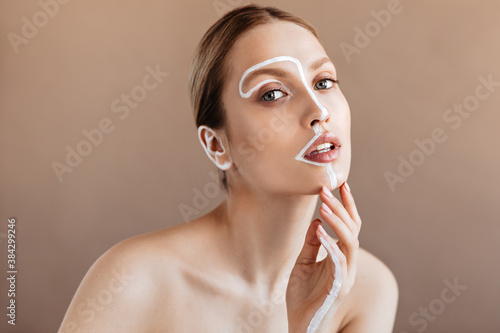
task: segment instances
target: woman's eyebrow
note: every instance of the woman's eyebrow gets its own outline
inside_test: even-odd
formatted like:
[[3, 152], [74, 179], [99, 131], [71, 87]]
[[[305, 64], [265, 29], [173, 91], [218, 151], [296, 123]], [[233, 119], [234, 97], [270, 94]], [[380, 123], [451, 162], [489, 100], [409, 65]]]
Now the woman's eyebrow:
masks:
[[332, 63], [333, 66], [333, 64], [329, 58], [327, 57], [323, 57], [325, 58], [321, 58], [311, 63], [310, 66], [311, 71], [315, 71], [316, 70], [324, 64], [328, 62]]
[[[262, 68], [254, 71], [248, 74], [248, 75], [243, 82], [243, 85], [246, 81], [250, 82], [258, 76], [261, 75], [266, 75], [275, 76], [281, 78], [286, 78], [289, 76], [289, 72], [283, 69], [277, 68]], [[311, 71], [315, 71], [324, 64], [329, 62], [333, 64], [328, 57], [323, 57], [311, 63], [309, 67]]]
[[263, 69], [258, 69], [248, 74], [248, 75], [244, 80], [242, 84], [246, 82], [250, 82], [254, 79], [260, 75], [268, 75], [273, 76], [284, 79], [285, 78], [289, 77], [289, 72], [283, 69], [277, 68], [261, 68]]

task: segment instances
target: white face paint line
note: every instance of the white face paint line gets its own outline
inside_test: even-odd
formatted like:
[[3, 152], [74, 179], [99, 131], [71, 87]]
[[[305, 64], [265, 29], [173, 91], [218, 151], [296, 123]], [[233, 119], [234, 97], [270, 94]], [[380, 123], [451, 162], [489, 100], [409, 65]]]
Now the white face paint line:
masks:
[[[321, 120], [323, 120], [328, 114], [327, 110], [319, 101], [316, 96], [307, 83], [301, 62], [297, 59], [293, 57], [287, 56], [279, 56], [267, 60], [257, 64], [251, 67], [245, 71], [240, 80], [239, 85], [239, 90], [240, 96], [244, 98], [248, 98], [256, 89], [256, 87], [253, 88], [246, 93], [242, 93], [242, 85], [244, 80], [248, 75], [250, 73], [264, 66], [268, 65], [272, 63], [284, 61], [290, 61], [297, 65], [302, 82], [311, 97], [316, 104], [322, 111]], [[260, 87], [263, 83], [261, 82], [258, 86]]]
[[333, 252], [329, 244], [323, 237], [319, 237], [322, 244], [328, 252], [333, 262], [335, 267], [334, 280], [332, 288], [330, 291], [321, 307], [316, 312], [307, 329], [307, 333], [315, 333], [319, 327], [323, 319], [334, 302], [338, 295], [340, 291], [342, 283], [341, 268], [339, 260], [337, 256]]
[[[217, 158], [225, 153], [225, 149], [221, 142], [221, 146], [223, 150], [222, 152], [218, 152], [218, 151], [214, 153], [216, 157], [214, 158], [210, 153], [207, 147], [208, 146], [210, 146], [211, 141], [215, 139], [216, 135], [216, 133], [210, 128], [207, 126], [203, 125], [198, 128], [198, 137], [202, 146], [210, 160], [220, 169], [223, 170], [228, 170], [232, 165], [232, 161], [231, 157], [229, 157], [229, 161], [227, 161], [223, 164], [219, 163]], [[207, 142], [207, 146], [204, 145], [201, 136], [201, 130], [204, 128], [211, 133], [212, 133], [212, 137], [208, 138], [206, 138]]]
[[273, 79], [268, 79], [259, 83], [247, 92], [246, 93], [242, 93], [240, 87], [240, 96], [244, 98], [249, 98], [253, 93], [255, 91], [261, 87], [263, 85], [267, 83], [274, 82], [280, 83], [280, 84], [284, 86], [280, 81]]
[[317, 122], [314, 126], [313, 124], [313, 129], [316, 134], [305, 146], [294, 159], [315, 165], [322, 166], [326, 166], [328, 176], [330, 181], [330, 185], [332, 190], [336, 188], [338, 180], [331, 164], [332, 163], [322, 163], [311, 161], [308, 160], [303, 157], [305, 153], [305, 152], [309, 147], [321, 134], [320, 132], [319, 134], [319, 126]]
[[329, 163], [326, 168], [327, 168], [327, 172], [330, 179], [331, 187], [332, 190], [336, 188], [337, 187], [337, 183], [338, 181], [335, 173], [331, 164]]
[[322, 166], [328, 164], [326, 163], [320, 163], [312, 161], [307, 160], [303, 158], [305, 152], [309, 147], [322, 133], [316, 133], [315, 135], [304, 147], [296, 156], [295, 159], [301, 161], [312, 164]]
[[[272, 79], [262, 81], [245, 93], [242, 90], [242, 86], [245, 79], [250, 73], [262, 67], [276, 62], [287, 61], [293, 62], [297, 67], [303, 84], [314, 102], [322, 112], [320, 119], [320, 121], [324, 120], [328, 115], [328, 111], [319, 101], [317, 97], [307, 83], [301, 62], [296, 58], [288, 56], [280, 56], [271, 58], [248, 68], [243, 74], [239, 82], [239, 93], [242, 98], [248, 98], [259, 88], [263, 85], [269, 82], [277, 82], [283, 85], [280, 81]], [[317, 122], [313, 127], [315, 135], [295, 157], [296, 160], [319, 166], [327, 166], [327, 173], [330, 180], [330, 185], [332, 186], [332, 190], [337, 187], [337, 178], [333, 169], [330, 163], [320, 163], [308, 160], [304, 158], [305, 152], [309, 147], [321, 134], [319, 131], [319, 125]]]
[[319, 132], [319, 125], [317, 122], [314, 126], [313, 124], [313, 129], [315, 133], [315, 135], [304, 147], [296, 156], [295, 159], [303, 162], [319, 166], [325, 166], [330, 164], [328, 163], [321, 163], [307, 160], [304, 157], [305, 152], [310, 146], [322, 133]]

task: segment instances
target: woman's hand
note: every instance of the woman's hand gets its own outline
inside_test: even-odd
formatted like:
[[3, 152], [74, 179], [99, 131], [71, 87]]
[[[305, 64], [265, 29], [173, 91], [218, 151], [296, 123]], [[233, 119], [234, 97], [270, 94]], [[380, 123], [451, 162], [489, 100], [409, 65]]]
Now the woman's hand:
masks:
[[[312, 222], [307, 231], [304, 246], [291, 273], [286, 293], [286, 298], [289, 332], [294, 333], [309, 333], [316, 332], [320, 324], [335, 314], [339, 305], [350, 291], [355, 281], [359, 244], [358, 237], [361, 226], [361, 220], [357, 211], [353, 197], [349, 191], [346, 182], [340, 188], [342, 203], [324, 186], [319, 198], [323, 203], [319, 214], [330, 226], [340, 240], [336, 242], [324, 231], [321, 220], [317, 219]], [[319, 249], [322, 244], [327, 250], [328, 256], [320, 262], [316, 262]]]

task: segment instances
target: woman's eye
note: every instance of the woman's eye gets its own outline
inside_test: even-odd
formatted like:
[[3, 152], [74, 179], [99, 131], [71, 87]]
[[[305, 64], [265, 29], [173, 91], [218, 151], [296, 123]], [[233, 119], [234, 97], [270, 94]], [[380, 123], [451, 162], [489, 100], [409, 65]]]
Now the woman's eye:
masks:
[[315, 89], [317, 89], [319, 90], [331, 88], [333, 86], [334, 82], [338, 82], [337, 81], [330, 79], [325, 79], [318, 81], [315, 85]]
[[279, 90], [272, 90], [267, 92], [262, 96], [262, 100], [267, 101], [274, 101], [286, 95], [281, 91]]

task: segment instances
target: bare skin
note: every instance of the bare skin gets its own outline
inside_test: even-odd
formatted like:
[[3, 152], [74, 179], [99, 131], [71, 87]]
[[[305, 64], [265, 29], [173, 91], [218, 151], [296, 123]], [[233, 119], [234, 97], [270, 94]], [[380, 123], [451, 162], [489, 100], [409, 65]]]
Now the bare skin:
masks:
[[[186, 224], [134, 237], [117, 244], [100, 257], [85, 276], [67, 312], [59, 333], [78, 332], [247, 332], [242, 328], [250, 326], [254, 332], [288, 332], [284, 298], [286, 282], [273, 287], [245, 281], [240, 274], [228, 273], [234, 271], [221, 252], [221, 237], [213, 234], [213, 213]], [[398, 293], [395, 279], [385, 264], [368, 252], [360, 248], [356, 282], [351, 291], [340, 306], [337, 313], [329, 323], [327, 332], [353, 333], [358, 332], [391, 332], [395, 317]], [[111, 289], [113, 298], [109, 305], [99, 301], [98, 296], [109, 290], [115, 277], [114, 270], [121, 273], [124, 283], [115, 283], [115, 287], [123, 289], [115, 294]], [[274, 291], [282, 296], [281, 302], [273, 303], [271, 295]], [[322, 247], [317, 259], [326, 258], [326, 252]], [[96, 314], [91, 319], [89, 312]], [[260, 307], [254, 304], [267, 304]]]
[[[223, 94], [229, 133], [217, 130], [217, 139], [202, 142], [210, 156], [222, 165], [231, 165], [227, 172], [230, 188], [227, 199], [211, 212], [189, 223], [131, 238], [116, 245], [97, 260], [84, 278], [66, 314], [59, 332], [294, 332], [305, 332], [305, 327], [331, 286], [333, 267], [319, 240], [319, 220], [311, 221], [319, 197], [332, 211], [332, 215], [320, 210], [324, 228], [328, 226], [339, 236], [338, 241], [328, 236], [329, 243], [337, 247], [342, 258], [343, 284], [339, 306], [325, 324], [323, 332], [363, 333], [392, 331], [396, 312], [398, 293], [396, 280], [389, 269], [378, 259], [359, 247], [358, 236], [361, 225], [352, 194], [345, 187], [350, 165], [350, 115], [348, 105], [338, 87], [315, 91], [329, 112], [329, 117], [322, 120], [317, 106], [307, 94], [295, 68], [283, 63], [275, 66], [288, 74], [280, 79], [286, 87], [277, 86], [275, 82], [263, 87], [263, 91], [281, 89], [287, 92], [271, 103], [263, 102], [256, 93], [254, 98], [243, 99], [238, 92], [238, 82], [247, 68], [270, 58], [285, 55], [299, 59], [307, 69], [305, 74], [312, 87], [317, 87], [316, 83], [337, 75], [330, 60], [313, 70], [309, 70], [311, 64], [327, 57], [323, 48], [311, 33], [292, 23], [278, 22], [254, 28], [238, 39], [228, 56], [228, 73]], [[341, 200], [328, 197], [321, 189], [330, 184], [324, 168], [293, 160], [296, 154], [313, 135], [312, 124], [319, 124], [323, 129], [334, 132], [342, 141], [342, 154], [333, 164]], [[271, 123], [276, 114], [271, 111], [285, 111], [289, 115], [286, 130], [274, 132], [275, 138], [261, 149], [255, 143], [255, 155], [251, 159], [239, 148]], [[302, 302], [300, 293], [288, 298], [286, 294], [290, 275], [301, 269], [299, 262], [316, 257], [317, 263], [312, 262], [309, 276], [301, 281], [300, 290], [314, 290], [317, 285], [324, 285], [325, 294], [318, 294], [313, 301]], [[269, 73], [244, 87], [246, 92], [257, 81], [270, 78]], [[288, 318], [292, 308], [293, 318]]]

